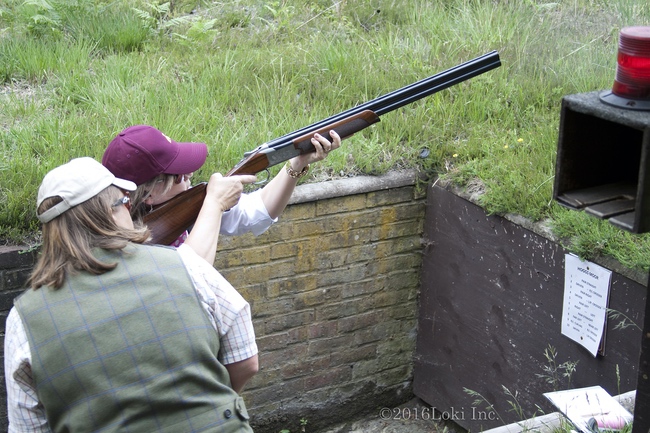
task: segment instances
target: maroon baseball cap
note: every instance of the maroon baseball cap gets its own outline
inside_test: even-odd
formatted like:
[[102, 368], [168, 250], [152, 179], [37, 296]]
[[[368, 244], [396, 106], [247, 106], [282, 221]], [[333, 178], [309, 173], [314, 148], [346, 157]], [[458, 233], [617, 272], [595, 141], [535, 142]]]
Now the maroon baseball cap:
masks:
[[154, 127], [145, 125], [136, 125], [128, 128], [119, 133], [111, 142], [104, 153], [102, 163], [116, 177], [129, 180], [140, 185], [163, 173], [168, 174], [185, 174], [196, 171], [204, 164], [207, 157], [207, 145], [203, 143], [196, 143], [192, 142], [184, 143], [175, 142]]

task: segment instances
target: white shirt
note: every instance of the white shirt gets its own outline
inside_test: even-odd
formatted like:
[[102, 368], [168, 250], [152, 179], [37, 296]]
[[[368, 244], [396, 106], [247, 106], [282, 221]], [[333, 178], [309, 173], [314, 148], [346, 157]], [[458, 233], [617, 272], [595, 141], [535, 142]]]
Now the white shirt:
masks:
[[[248, 359], [258, 353], [249, 304], [220, 273], [198, 255], [188, 246], [182, 245], [177, 249], [187, 269], [200, 300], [220, 338], [221, 346], [218, 358], [224, 365]], [[9, 426], [8, 433], [29, 432], [51, 432], [46, 419], [44, 410], [37, 397], [31, 371], [31, 351], [22, 321], [16, 310], [12, 307], [6, 322], [5, 351], [5, 368]]]
[[261, 189], [248, 194], [242, 194], [238, 203], [228, 211], [224, 212], [221, 223], [220, 234], [237, 235], [251, 232], [256, 236], [258, 236], [268, 229], [278, 218], [271, 219], [261, 197]]
[[[249, 194], [242, 194], [238, 203], [229, 210], [223, 213], [220, 228], [220, 234], [229, 235], [238, 235], [252, 232], [255, 236], [259, 236], [269, 228], [273, 223], [277, 222], [278, 218], [271, 219], [265, 206], [261, 198], [261, 189]], [[189, 232], [186, 230], [173, 242], [169, 245], [173, 247], [178, 247], [184, 243], [188, 238]]]

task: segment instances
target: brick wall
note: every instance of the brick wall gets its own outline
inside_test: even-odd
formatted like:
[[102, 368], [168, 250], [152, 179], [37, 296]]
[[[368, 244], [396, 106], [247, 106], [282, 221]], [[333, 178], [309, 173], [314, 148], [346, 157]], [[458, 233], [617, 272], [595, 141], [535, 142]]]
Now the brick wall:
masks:
[[[310, 430], [343, 421], [353, 415], [399, 404], [412, 397], [412, 378], [416, 331], [417, 297], [419, 286], [425, 201], [423, 192], [418, 191], [414, 172], [396, 172], [380, 177], [361, 177], [299, 186], [281, 220], [261, 236], [221, 237], [215, 265], [251, 304], [260, 355], [260, 371], [243, 392], [257, 433], [276, 432], [284, 428], [299, 432], [301, 419], [307, 420]], [[0, 255], [0, 284], [1, 314], [5, 317], [32, 264], [33, 254], [21, 254], [14, 248]], [[3, 394], [0, 411], [0, 431], [6, 430], [5, 402]]]

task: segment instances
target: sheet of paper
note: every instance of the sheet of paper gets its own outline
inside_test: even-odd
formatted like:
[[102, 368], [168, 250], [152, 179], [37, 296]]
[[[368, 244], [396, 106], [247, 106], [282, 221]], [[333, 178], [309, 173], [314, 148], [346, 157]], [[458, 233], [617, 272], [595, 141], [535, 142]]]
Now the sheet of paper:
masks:
[[595, 425], [600, 430], [620, 430], [628, 423], [632, 421], [633, 416], [600, 386], [593, 386], [584, 388], [553, 392], [543, 394], [547, 398], [583, 433], [593, 433]]
[[611, 271], [590, 262], [582, 261], [576, 256], [568, 253], [565, 257], [565, 281], [561, 333], [585, 347], [594, 357], [598, 354], [600, 348], [604, 349], [604, 332], [607, 316], [607, 310], [611, 279]]

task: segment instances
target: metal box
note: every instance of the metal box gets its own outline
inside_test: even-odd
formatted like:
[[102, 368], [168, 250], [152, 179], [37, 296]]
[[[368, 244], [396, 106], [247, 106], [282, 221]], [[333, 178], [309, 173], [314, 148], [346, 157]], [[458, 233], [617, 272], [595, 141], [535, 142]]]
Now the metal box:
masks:
[[565, 96], [562, 100], [553, 198], [560, 204], [572, 209], [582, 210], [601, 219], [607, 219], [615, 226], [634, 233], [642, 233], [650, 231], [650, 132], [650, 112], [628, 110], [604, 104], [599, 98], [599, 91]]

